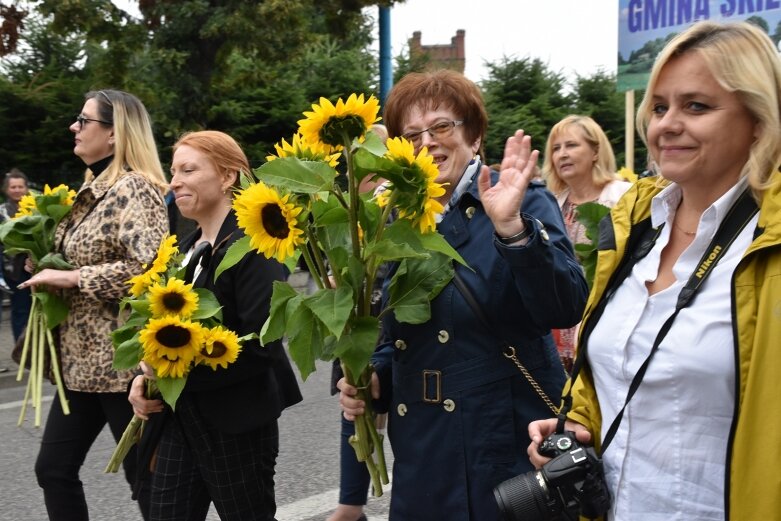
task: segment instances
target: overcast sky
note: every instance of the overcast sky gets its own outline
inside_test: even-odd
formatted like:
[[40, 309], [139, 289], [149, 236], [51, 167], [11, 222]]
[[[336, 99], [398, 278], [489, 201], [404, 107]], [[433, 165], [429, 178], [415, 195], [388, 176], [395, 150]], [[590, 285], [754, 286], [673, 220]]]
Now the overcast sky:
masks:
[[[391, 8], [392, 56], [396, 56], [407, 48], [407, 41], [414, 31], [422, 31], [422, 45], [448, 44], [458, 29], [465, 29], [466, 75], [475, 82], [484, 79], [487, 73], [483, 65], [485, 61], [497, 61], [506, 56], [541, 58], [552, 70], [572, 77], [576, 74], [590, 75], [600, 69], [615, 73], [618, 44], [618, 2], [614, 0], [407, 0]], [[138, 13], [138, 0], [115, 0], [116, 4], [134, 14]], [[368, 9], [369, 14], [377, 21], [377, 7]]]
[[[493, 62], [506, 56], [541, 58], [552, 70], [572, 77], [576, 74], [590, 75], [600, 69], [613, 73], [616, 69], [618, 42], [618, 2], [614, 0], [408, 0], [391, 8], [392, 56], [396, 56], [406, 48], [408, 40], [414, 31], [422, 31], [422, 45], [448, 44], [458, 29], [465, 29], [466, 75], [475, 81], [484, 80], [486, 73], [483, 63], [487, 60]], [[370, 13], [377, 19], [377, 8], [370, 8]]]

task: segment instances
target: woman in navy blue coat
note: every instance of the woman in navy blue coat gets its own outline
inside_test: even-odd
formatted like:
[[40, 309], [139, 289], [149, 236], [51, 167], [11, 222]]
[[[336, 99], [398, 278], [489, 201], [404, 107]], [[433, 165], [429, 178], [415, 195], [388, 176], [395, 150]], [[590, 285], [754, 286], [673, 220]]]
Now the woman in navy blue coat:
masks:
[[[579, 322], [588, 291], [582, 271], [574, 257], [556, 201], [544, 186], [533, 181], [538, 154], [521, 130], [508, 140], [499, 173], [484, 167], [479, 156], [488, 121], [479, 89], [462, 75], [452, 71], [409, 74], [393, 87], [385, 107], [384, 120], [391, 137], [402, 136], [413, 142], [417, 152], [426, 146], [441, 171], [437, 181], [445, 184], [444, 211], [437, 228], [472, 268], [455, 268], [490, 323], [485, 325], [452, 281], [432, 302], [431, 320], [421, 325], [398, 323], [390, 313], [382, 323], [389, 342], [379, 347], [373, 361], [376, 372], [373, 387], [374, 396], [390, 405], [389, 434], [394, 456], [391, 520], [497, 520], [499, 515], [491, 489], [502, 481], [533, 469], [525, 450], [529, 442], [526, 425], [529, 419], [550, 417], [553, 413], [503, 352], [507, 344], [514, 346], [518, 357], [556, 404], [566, 377], [549, 331]], [[348, 420], [363, 412], [364, 403], [354, 398], [355, 389], [340, 381], [340, 403]]]

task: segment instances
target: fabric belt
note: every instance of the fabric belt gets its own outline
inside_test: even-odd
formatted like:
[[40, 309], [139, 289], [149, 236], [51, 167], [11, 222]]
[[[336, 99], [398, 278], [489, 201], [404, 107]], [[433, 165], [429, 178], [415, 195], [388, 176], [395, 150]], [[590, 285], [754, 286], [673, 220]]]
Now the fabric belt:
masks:
[[393, 361], [393, 392], [395, 401], [410, 404], [423, 401], [427, 403], [436, 404], [458, 392], [477, 387], [519, 374], [517, 368], [498, 351], [495, 355], [464, 361], [439, 369], [419, 369], [412, 371], [403, 367], [400, 363]]

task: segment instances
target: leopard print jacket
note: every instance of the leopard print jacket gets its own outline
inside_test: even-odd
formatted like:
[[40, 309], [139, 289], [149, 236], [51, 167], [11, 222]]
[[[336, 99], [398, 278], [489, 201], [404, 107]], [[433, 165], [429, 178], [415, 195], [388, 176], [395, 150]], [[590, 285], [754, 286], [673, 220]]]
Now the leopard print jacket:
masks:
[[160, 191], [139, 174], [129, 173], [122, 176], [110, 187], [102, 174], [81, 188], [70, 212], [56, 230], [55, 244], [69, 262], [79, 269], [80, 278], [78, 288], [63, 289], [63, 295], [69, 306], [69, 313], [66, 321], [60, 326], [61, 364], [65, 385], [71, 390], [87, 392], [126, 392], [129, 380], [134, 376], [134, 371], [117, 371], [112, 368], [114, 350], [110, 335], [119, 325], [119, 300], [128, 294], [130, 278], [143, 272], [144, 265], [153, 261], [160, 243], [168, 229], [168, 220], [165, 202]]

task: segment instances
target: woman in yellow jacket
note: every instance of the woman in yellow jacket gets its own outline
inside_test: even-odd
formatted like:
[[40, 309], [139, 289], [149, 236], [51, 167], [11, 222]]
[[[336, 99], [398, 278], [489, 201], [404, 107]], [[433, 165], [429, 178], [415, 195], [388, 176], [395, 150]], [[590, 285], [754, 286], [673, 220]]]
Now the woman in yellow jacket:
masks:
[[[746, 23], [726, 24], [701, 21], [671, 40], [656, 60], [638, 116], [638, 124], [661, 178], [640, 180], [619, 202], [601, 229], [597, 272], [582, 328], [566, 428], [601, 452], [610, 498], [609, 520], [743, 520], [778, 519], [781, 514], [781, 446], [778, 442], [781, 418], [772, 408], [777, 402], [781, 328], [781, 64], [771, 39], [759, 29]], [[530, 423], [529, 457], [539, 467], [548, 460], [537, 453], [539, 443], [556, 429], [556, 419]]]

